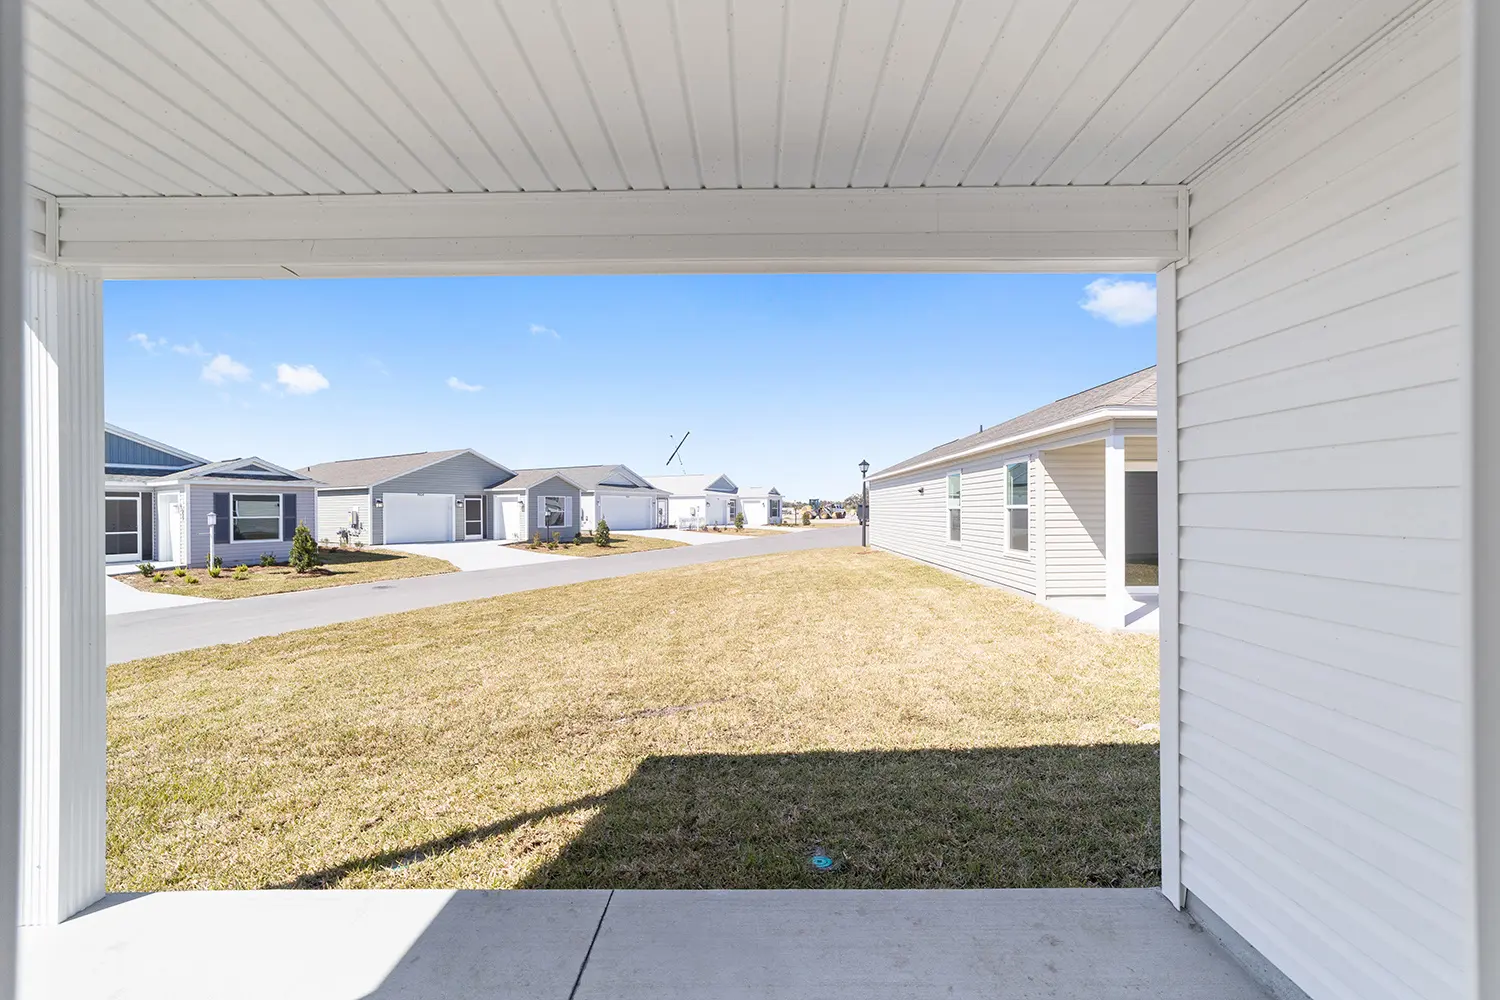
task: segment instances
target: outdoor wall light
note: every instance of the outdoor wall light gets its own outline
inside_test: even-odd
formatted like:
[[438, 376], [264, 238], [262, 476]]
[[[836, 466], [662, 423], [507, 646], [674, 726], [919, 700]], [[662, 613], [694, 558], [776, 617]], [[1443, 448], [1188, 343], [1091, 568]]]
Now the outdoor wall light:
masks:
[[456, 507], [463, 507], [465, 503], [465, 497], [459, 495], [456, 499]]
[[374, 503], [374, 507], [378, 509], [383, 508], [383, 498], [375, 498]]

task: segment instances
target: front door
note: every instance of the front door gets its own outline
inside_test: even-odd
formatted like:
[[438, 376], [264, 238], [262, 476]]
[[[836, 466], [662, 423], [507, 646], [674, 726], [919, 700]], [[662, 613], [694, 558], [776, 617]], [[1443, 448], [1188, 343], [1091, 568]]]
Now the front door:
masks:
[[464, 538], [469, 539], [482, 538], [483, 534], [482, 501], [479, 497], [466, 497], [465, 502], [465, 525]]
[[158, 562], [168, 565], [175, 565], [183, 561], [180, 552], [182, 542], [183, 512], [182, 495], [177, 493], [159, 495], [158, 500], [159, 538], [157, 556]]
[[105, 549], [106, 561], [118, 562], [139, 560], [141, 556], [140, 535], [140, 496], [119, 497], [107, 496], [105, 500]]

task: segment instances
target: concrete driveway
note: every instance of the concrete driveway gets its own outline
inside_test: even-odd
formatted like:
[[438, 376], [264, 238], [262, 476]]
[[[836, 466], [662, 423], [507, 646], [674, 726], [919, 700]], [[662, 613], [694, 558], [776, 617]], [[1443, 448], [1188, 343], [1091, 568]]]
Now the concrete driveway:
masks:
[[719, 533], [708, 531], [689, 531], [671, 528], [658, 529], [622, 530], [612, 531], [612, 534], [629, 535], [658, 538], [681, 542], [690, 545], [696, 545], [732, 541], [744, 541], [756, 536], [738, 535], [729, 530]]
[[512, 548], [493, 540], [384, 545], [386, 549], [446, 560], [462, 571], [471, 571], [497, 569], [551, 562], [567, 557], [541, 552], [535, 552], [520, 548]]
[[177, 594], [144, 592], [122, 582], [112, 575], [105, 578], [105, 612], [107, 616], [177, 607], [194, 604], [215, 603], [212, 599], [195, 597]]

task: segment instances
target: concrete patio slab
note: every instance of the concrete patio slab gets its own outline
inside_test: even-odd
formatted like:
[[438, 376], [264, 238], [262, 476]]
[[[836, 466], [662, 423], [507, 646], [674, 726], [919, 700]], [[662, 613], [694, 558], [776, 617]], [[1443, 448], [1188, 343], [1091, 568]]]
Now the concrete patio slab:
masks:
[[313, 892], [264, 890], [113, 895], [59, 927], [22, 930], [20, 990], [22, 1000], [52, 1000], [217, 998], [221, 1000], [355, 1000], [359, 998], [524, 998], [534, 1000], [567, 1000], [610, 894], [606, 891], [333, 890]]
[[152, 593], [139, 590], [108, 575], [105, 582], [105, 612], [107, 616], [213, 602], [212, 599], [169, 593]]
[[757, 536], [751, 535], [737, 535], [730, 531], [720, 533], [699, 531], [690, 531], [673, 528], [663, 528], [659, 529], [643, 529], [621, 530], [612, 533], [618, 534], [660, 538], [692, 545], [708, 544], [732, 541], [744, 541]]
[[1134, 997], [1156, 1000], [1265, 1000], [1266, 995], [1217, 943], [1153, 890], [1058, 890], [940, 891], [811, 890], [761, 891], [368, 890], [205, 892], [115, 895], [58, 927], [21, 930], [21, 1000], [260, 998], [283, 1000], [355, 1000], [520, 998], [598, 1000], [715, 1000], [843, 1000], [1093, 1000]]
[[576, 993], [578, 1000], [699, 1000], [703, 998], [862, 1000], [1043, 1000], [1137, 997], [1157, 1000], [1264, 1000], [1265, 994], [1225, 952], [1155, 890], [998, 890], [966, 891], [616, 891]]
[[1085, 622], [1107, 630], [1152, 634], [1159, 634], [1159, 611], [1158, 598], [1154, 595], [1130, 595], [1124, 607], [1115, 607], [1103, 598], [1052, 598], [1044, 602], [1047, 607]]

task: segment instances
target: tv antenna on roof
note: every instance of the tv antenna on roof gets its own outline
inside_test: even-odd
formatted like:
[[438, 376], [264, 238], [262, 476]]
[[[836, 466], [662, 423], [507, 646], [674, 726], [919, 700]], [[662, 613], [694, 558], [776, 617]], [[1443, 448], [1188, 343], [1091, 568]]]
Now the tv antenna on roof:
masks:
[[[682, 446], [690, 435], [690, 431], [684, 433], [682, 439], [678, 441], [673, 451], [665, 463], [665, 467], [669, 468], [672, 460], [678, 456]], [[685, 467], [679, 458], [679, 465], [685, 473]]]

